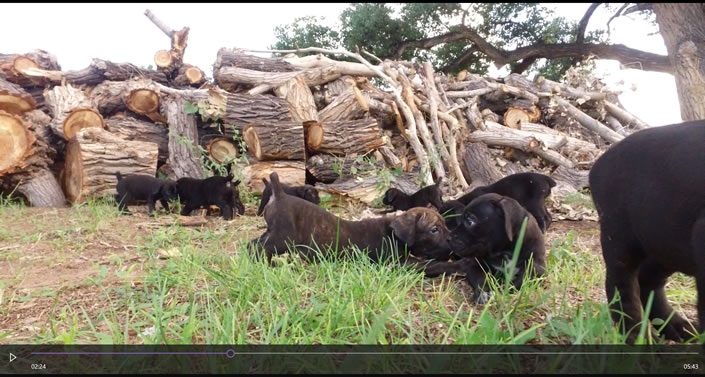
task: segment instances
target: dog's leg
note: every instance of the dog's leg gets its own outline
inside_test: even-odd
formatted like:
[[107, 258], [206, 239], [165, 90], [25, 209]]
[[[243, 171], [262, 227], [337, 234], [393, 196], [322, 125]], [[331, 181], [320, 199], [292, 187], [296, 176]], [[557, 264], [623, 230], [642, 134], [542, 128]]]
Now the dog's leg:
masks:
[[155, 204], [156, 201], [154, 196], [152, 195], [150, 195], [147, 199], [148, 210], [148, 214], [151, 216], [156, 215]]
[[[618, 290], [621, 300], [610, 305], [612, 320], [619, 325], [620, 332], [625, 333], [631, 330], [641, 322], [641, 302], [639, 294], [637, 275], [640, 259], [636, 246], [616, 234], [609, 234], [608, 230], [616, 227], [608, 227], [601, 223], [601, 244], [606, 266], [606, 277], [605, 286], [608, 303], [612, 303]], [[635, 331], [631, 331], [626, 341], [633, 344], [637, 334]]]
[[125, 214], [129, 214], [128, 208], [127, 204], [130, 199], [130, 195], [126, 192], [121, 198], [119, 194], [115, 196], [115, 198], [118, 203], [118, 208], [121, 213]]
[[168, 213], [170, 213], [170, 209], [167, 200], [165, 198], [161, 197], [159, 200], [163, 207], [167, 212]]
[[432, 261], [423, 268], [422, 269], [424, 273], [425, 277], [436, 277], [445, 274], [449, 275], [454, 273], [463, 272], [467, 267], [468, 260], [465, 257], [457, 261], [451, 262]]
[[486, 282], [486, 272], [475, 258], [463, 258], [468, 260], [464, 265], [465, 267], [464, 271], [466, 275], [466, 279], [473, 290], [472, 297], [473, 301], [478, 304], [486, 304], [489, 300], [491, 296], [491, 292], [489, 292]]
[[191, 211], [195, 209], [196, 208], [192, 206], [192, 204], [187, 202], [184, 207], [181, 211], [180, 214], [183, 216], [190, 216]]
[[[639, 272], [639, 277], [640, 297], [643, 304], [646, 304], [651, 291], [655, 292], [653, 303], [649, 317], [652, 320], [659, 318], [665, 321], [671, 314], [674, 310], [668, 302], [665, 293], [665, 287], [668, 277], [674, 272], [665, 269], [658, 263], [653, 260], [647, 260], [640, 265]], [[667, 339], [678, 341], [688, 339], [692, 336], [687, 334], [686, 330], [691, 328], [687, 321], [676, 312], [664, 329], [664, 334]]]
[[219, 201], [215, 203], [220, 209], [221, 213], [223, 216], [224, 220], [232, 220], [233, 216], [233, 209], [231, 205], [226, 201]]

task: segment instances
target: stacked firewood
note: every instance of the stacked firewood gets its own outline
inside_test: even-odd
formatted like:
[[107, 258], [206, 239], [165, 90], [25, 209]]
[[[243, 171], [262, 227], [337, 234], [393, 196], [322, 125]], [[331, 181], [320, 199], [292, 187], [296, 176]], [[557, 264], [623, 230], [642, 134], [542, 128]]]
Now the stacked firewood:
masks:
[[[284, 184], [313, 184], [330, 192], [347, 195], [370, 203], [381, 195], [378, 177], [360, 175], [366, 171], [386, 169], [404, 172], [391, 184], [407, 192], [442, 178], [446, 195], [452, 197], [515, 172], [538, 171], [551, 175], [567, 193], [587, 187], [587, 170], [604, 149], [637, 129], [649, 127], [620, 106], [616, 94], [604, 88], [580, 87], [513, 74], [500, 81], [463, 72], [452, 78], [435, 72], [429, 62], [386, 61], [373, 64], [356, 52], [334, 51], [356, 61], [331, 60], [321, 49], [301, 49], [321, 53], [301, 57], [291, 54], [278, 58], [262, 58], [238, 49], [223, 48], [217, 54], [211, 83], [201, 69], [183, 63], [189, 28], [174, 32], [147, 10], [147, 15], [171, 40], [171, 49], [158, 51], [154, 57], [156, 70], [96, 59], [86, 69], [63, 72], [52, 54], [39, 50], [24, 54], [0, 54], [0, 136], [3, 148], [0, 158], [0, 191], [23, 195], [33, 206], [57, 206], [114, 193], [116, 170], [125, 175], [163, 173], [171, 178], [207, 176], [207, 159], [221, 163], [245, 153], [248, 164], [240, 172], [246, 187], [256, 192], [263, 189], [262, 179], [275, 170]], [[367, 157], [365, 164], [375, 169], [362, 169], [360, 157]], [[240, 150], [238, 139], [248, 148]]]

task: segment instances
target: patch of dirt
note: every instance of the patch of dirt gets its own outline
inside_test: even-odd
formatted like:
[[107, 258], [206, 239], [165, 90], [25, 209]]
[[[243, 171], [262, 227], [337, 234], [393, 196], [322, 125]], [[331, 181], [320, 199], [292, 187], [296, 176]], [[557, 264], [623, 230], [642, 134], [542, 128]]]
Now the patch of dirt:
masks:
[[[8, 332], [12, 334], [0, 340], [0, 344], [30, 342], [32, 336], [38, 335], [41, 328], [48, 329], [49, 319], [55, 307], [61, 308], [68, 303], [73, 303], [81, 322], [84, 318], [81, 307], [93, 321], [101, 311], [105, 309], [106, 292], [126, 284], [133, 287], [140, 283], [144, 273], [143, 264], [148, 258], [137, 253], [138, 239], [179, 222], [178, 216], [160, 213], [156, 218], [148, 216], [145, 206], [129, 207], [133, 214], [99, 219], [81, 209], [71, 208], [34, 208], [8, 209], [0, 218], [0, 229], [10, 230], [0, 236], [0, 334]], [[206, 224], [199, 227], [215, 232], [226, 229], [251, 238], [265, 229], [264, 220], [260, 217], [243, 216], [228, 222], [219, 217], [208, 217]], [[101, 324], [97, 329], [106, 331], [105, 325]], [[132, 272], [126, 271], [134, 264]], [[119, 279], [115, 272], [122, 274]]]

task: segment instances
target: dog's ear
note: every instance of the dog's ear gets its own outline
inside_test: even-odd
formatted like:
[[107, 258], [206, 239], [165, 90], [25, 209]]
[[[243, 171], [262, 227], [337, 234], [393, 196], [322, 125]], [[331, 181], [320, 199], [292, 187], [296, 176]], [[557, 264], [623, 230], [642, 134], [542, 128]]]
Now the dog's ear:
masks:
[[320, 199], [318, 191], [313, 187], [306, 186], [305, 189], [305, 196], [312, 202], [316, 204], [320, 204]]
[[416, 231], [417, 215], [412, 212], [405, 212], [405, 213], [397, 217], [391, 222], [390, 227], [392, 228], [394, 235], [407, 245], [409, 246], [413, 246], [416, 236]]
[[550, 177], [546, 176], [546, 179], [549, 185], [549, 188], [552, 188], [556, 186], [556, 181]]
[[384, 197], [383, 203], [389, 205], [393, 202], [397, 195], [397, 191], [396, 190], [392, 188], [387, 190]]
[[498, 203], [504, 214], [505, 220], [505, 229], [508, 239], [513, 242], [520, 231], [521, 225], [526, 212], [517, 201], [507, 198], [503, 198], [498, 201]]

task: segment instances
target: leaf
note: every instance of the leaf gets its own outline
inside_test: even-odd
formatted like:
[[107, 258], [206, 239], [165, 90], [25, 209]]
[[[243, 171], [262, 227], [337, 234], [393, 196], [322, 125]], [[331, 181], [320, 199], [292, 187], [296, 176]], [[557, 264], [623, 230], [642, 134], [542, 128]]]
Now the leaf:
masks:
[[197, 111], [198, 113], [198, 107], [192, 103], [186, 102], [184, 104], [184, 112], [187, 114], [195, 114]]

